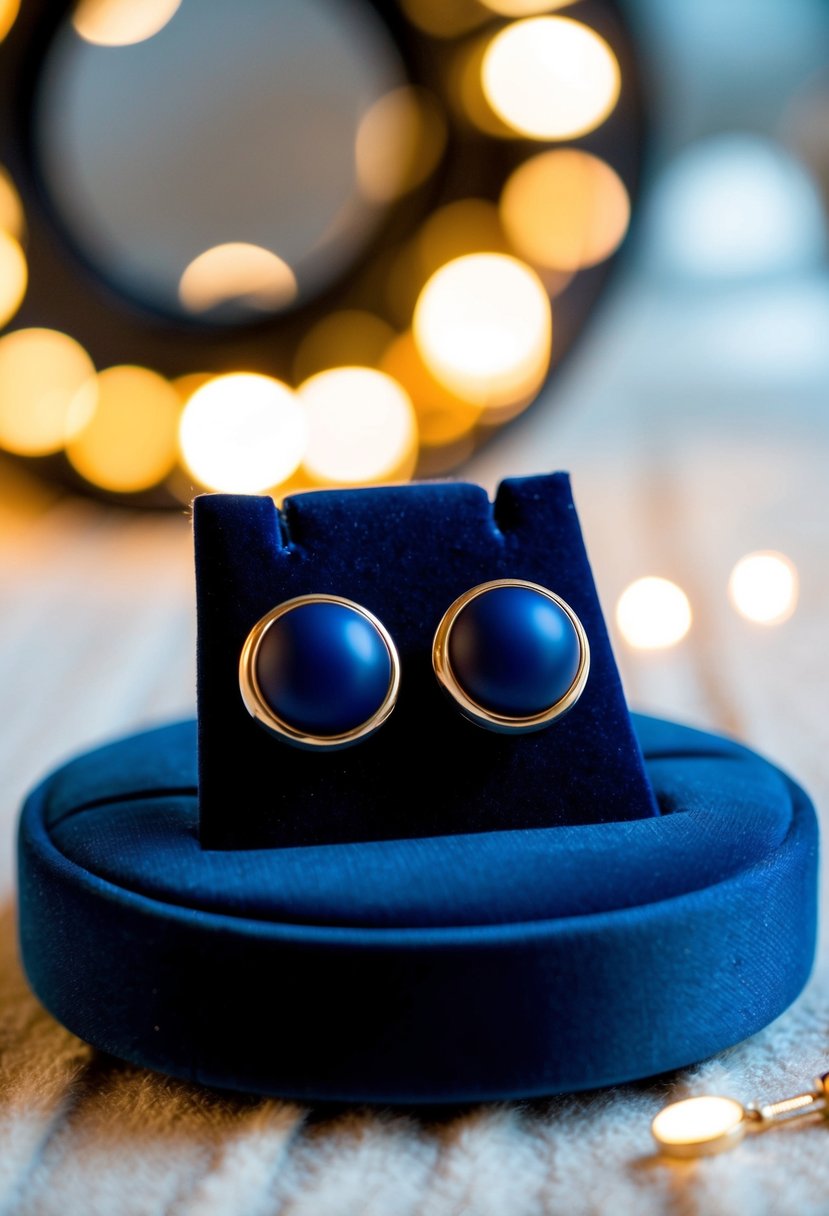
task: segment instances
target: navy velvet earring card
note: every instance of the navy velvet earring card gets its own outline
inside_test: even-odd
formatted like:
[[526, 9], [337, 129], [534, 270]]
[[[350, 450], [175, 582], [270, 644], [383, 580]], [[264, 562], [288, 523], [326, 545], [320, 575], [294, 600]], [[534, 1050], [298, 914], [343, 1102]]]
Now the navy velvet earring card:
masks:
[[[504, 481], [493, 504], [479, 486], [457, 483], [311, 492], [288, 499], [280, 513], [270, 497], [204, 495], [194, 506], [198, 624], [199, 797], [201, 844], [210, 849], [256, 848], [437, 835], [645, 818], [658, 814], [624, 698], [565, 473]], [[380, 618], [395, 640], [401, 660], [400, 694], [395, 712], [374, 736], [342, 752], [299, 751], [269, 734], [249, 716], [239, 692], [238, 661], [248, 631], [268, 610], [289, 597], [311, 593], [337, 594], [360, 603]], [[495, 734], [466, 721], [438, 686], [431, 667], [432, 636], [446, 608], [468, 587], [495, 578], [521, 578], [545, 585], [573, 606], [588, 633], [592, 665], [585, 692], [568, 715], [541, 732], [520, 736]]]

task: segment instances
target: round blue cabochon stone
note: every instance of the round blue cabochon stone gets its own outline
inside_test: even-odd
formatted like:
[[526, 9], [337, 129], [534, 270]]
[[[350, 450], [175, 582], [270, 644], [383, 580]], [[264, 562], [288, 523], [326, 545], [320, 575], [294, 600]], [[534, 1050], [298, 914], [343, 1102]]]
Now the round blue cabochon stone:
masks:
[[558, 603], [531, 587], [495, 587], [478, 595], [461, 608], [449, 631], [447, 653], [455, 679], [471, 700], [490, 712], [516, 718], [533, 716], [555, 705], [570, 689], [578, 673], [581, 656], [579, 637], [569, 616]]
[[392, 663], [386, 643], [378, 630], [363, 614], [348, 605], [321, 600], [297, 605], [276, 618], [262, 635], [256, 655], [256, 675], [261, 693], [273, 713], [290, 727], [313, 736], [332, 737], [357, 729], [377, 712], [385, 700], [392, 678]]

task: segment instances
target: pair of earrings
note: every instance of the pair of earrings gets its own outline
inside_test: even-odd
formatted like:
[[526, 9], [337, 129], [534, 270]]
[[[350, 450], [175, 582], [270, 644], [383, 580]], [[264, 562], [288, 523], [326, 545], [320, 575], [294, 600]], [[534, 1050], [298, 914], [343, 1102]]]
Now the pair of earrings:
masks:
[[[292, 598], [274, 607], [253, 626], [243, 646], [239, 669], [240, 691], [248, 712], [275, 736], [303, 748], [333, 749], [349, 746], [372, 735], [392, 713], [400, 686], [400, 659], [391, 635], [377, 617], [357, 603], [335, 595], [315, 594]], [[582, 694], [589, 672], [589, 646], [583, 626], [572, 608], [548, 588], [523, 580], [503, 579], [479, 584], [459, 596], [444, 613], [433, 638], [432, 665], [437, 680], [469, 721], [498, 732], [521, 733], [542, 729], [569, 711]]]

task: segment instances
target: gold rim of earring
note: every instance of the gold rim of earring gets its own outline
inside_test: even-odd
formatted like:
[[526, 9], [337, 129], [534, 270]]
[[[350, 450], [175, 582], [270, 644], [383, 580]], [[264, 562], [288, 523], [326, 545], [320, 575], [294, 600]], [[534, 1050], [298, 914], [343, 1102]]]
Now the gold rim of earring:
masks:
[[[432, 651], [433, 670], [441, 686], [455, 700], [464, 716], [479, 726], [507, 733], [528, 733], [545, 727], [568, 712], [580, 698], [587, 682], [590, 668], [590, 650], [587, 636], [579, 617], [567, 602], [543, 585], [521, 579], [496, 579], [472, 587], [457, 598], [444, 613], [434, 636]], [[486, 708], [469, 696], [456, 677], [449, 655], [449, 641], [452, 627], [463, 609], [478, 596], [500, 587], [521, 587], [540, 593], [561, 608], [573, 626], [579, 646], [579, 661], [575, 677], [565, 694], [547, 708], [532, 715], [516, 716], [501, 714]]]
[[[328, 594], [307, 594], [294, 597], [277, 605], [257, 621], [248, 634], [243, 646], [239, 663], [239, 686], [243, 702], [249, 714], [268, 731], [299, 747], [322, 750], [334, 750], [346, 747], [370, 736], [388, 719], [396, 704], [400, 682], [400, 661], [396, 647], [387, 629], [377, 617], [363, 606], [344, 597]], [[357, 612], [372, 625], [386, 647], [390, 665], [390, 679], [386, 695], [377, 710], [368, 718], [353, 729], [333, 735], [316, 735], [295, 727], [276, 714], [264, 697], [257, 675], [257, 658], [264, 637], [273, 624], [287, 613], [303, 605], [322, 602], [331, 603], [347, 607]]]

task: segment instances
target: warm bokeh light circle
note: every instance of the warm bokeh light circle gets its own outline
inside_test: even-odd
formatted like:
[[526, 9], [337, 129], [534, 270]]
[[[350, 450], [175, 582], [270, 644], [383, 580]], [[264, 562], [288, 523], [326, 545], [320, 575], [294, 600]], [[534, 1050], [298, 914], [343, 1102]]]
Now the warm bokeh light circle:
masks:
[[515, 169], [506, 182], [500, 199], [500, 214], [504, 229], [514, 249], [532, 264], [554, 270], [576, 271], [594, 266], [611, 256], [624, 238], [630, 220], [630, 202], [626, 188], [616, 172], [599, 157], [578, 149], [558, 149], [538, 154]]
[[18, 15], [21, 0], [0, 0], [0, 42], [4, 39], [12, 27]]
[[421, 357], [411, 331], [407, 331], [392, 342], [385, 353], [381, 368], [406, 390], [413, 402], [417, 417], [420, 445], [426, 448], [440, 448], [455, 444], [473, 431], [481, 416], [481, 408], [452, 393], [432, 375]]
[[374, 205], [384, 205], [413, 190], [430, 176], [442, 155], [447, 137], [446, 124], [442, 111], [432, 94], [405, 84], [390, 91], [379, 98], [361, 118], [356, 138], [355, 153], [357, 174], [363, 196]]
[[300, 343], [293, 362], [293, 377], [298, 385], [318, 372], [334, 367], [351, 365], [373, 367], [379, 366], [384, 352], [395, 336], [394, 330], [387, 320], [365, 310], [345, 309], [330, 313], [310, 328]]
[[413, 472], [417, 454], [417, 421], [411, 401], [402, 386], [390, 376], [375, 369], [359, 367], [341, 367], [318, 373], [299, 387], [298, 395], [307, 412], [309, 436], [303, 469], [312, 480], [323, 485], [344, 486], [407, 480]]
[[94, 365], [84, 349], [67, 335], [49, 329], [34, 328], [17, 330], [0, 338], [0, 446], [15, 454], [29, 456], [44, 456], [60, 451], [87, 422], [95, 404], [97, 390]]
[[175, 388], [164, 378], [147, 368], [122, 365], [106, 369], [97, 376], [96, 402], [87, 422], [67, 444], [67, 456], [74, 469], [91, 484], [115, 493], [136, 493], [152, 488], [173, 471], [177, 457], [177, 432], [181, 401]]
[[6, 325], [16, 314], [23, 300], [28, 282], [28, 267], [22, 247], [14, 236], [0, 229], [0, 327]]
[[179, 285], [179, 299], [184, 309], [195, 314], [205, 313], [226, 303], [239, 302], [252, 309], [268, 312], [282, 309], [294, 301], [298, 290], [295, 274], [284, 260], [270, 250], [245, 242], [229, 242], [206, 250], [191, 261], [182, 273]]
[[567, 7], [575, 2], [575, 0], [478, 0], [482, 5], [493, 12], [503, 16], [516, 18], [532, 16], [550, 12]]
[[731, 602], [736, 611], [744, 618], [755, 623], [768, 626], [780, 624], [789, 619], [796, 609], [799, 591], [797, 570], [793, 562], [783, 554], [775, 551], [758, 551], [746, 555], [736, 563], [729, 578], [728, 591]]
[[654, 576], [647, 576], [634, 581], [620, 595], [616, 609], [616, 623], [623, 638], [630, 647], [640, 650], [662, 650], [675, 646], [687, 635], [692, 623], [692, 609], [686, 593], [675, 583], [665, 578]]
[[79, 0], [72, 13], [72, 24], [78, 35], [86, 41], [99, 46], [112, 47], [130, 46], [153, 37], [173, 18], [183, 0], [122, 0]]
[[418, 298], [413, 317], [414, 339], [423, 362], [434, 377], [450, 391], [473, 404], [489, 410], [522, 402], [538, 388], [548, 368], [552, 338], [552, 319], [549, 298], [538, 276], [527, 265], [505, 254], [472, 254], [452, 260], [432, 275]]
[[19, 240], [23, 237], [25, 226], [25, 219], [23, 205], [17, 190], [10, 176], [4, 169], [0, 166], [0, 232], [8, 233]]
[[517, 133], [526, 137], [545, 141], [576, 138], [596, 129], [610, 114], [617, 102], [621, 85], [621, 75], [617, 59], [607, 42], [587, 25], [568, 17], [540, 16], [508, 24], [495, 35], [484, 56], [481, 69], [484, 94], [496, 115]]
[[180, 421], [179, 440], [182, 457], [187, 468], [199, 484], [209, 489], [234, 493], [260, 493], [279, 485], [295, 472], [305, 452], [308, 436], [306, 413], [290, 388], [276, 379], [259, 374], [233, 373], [216, 377], [193, 392], [186, 404]]

